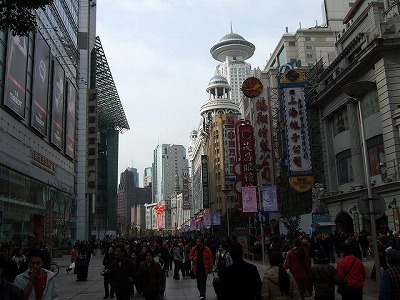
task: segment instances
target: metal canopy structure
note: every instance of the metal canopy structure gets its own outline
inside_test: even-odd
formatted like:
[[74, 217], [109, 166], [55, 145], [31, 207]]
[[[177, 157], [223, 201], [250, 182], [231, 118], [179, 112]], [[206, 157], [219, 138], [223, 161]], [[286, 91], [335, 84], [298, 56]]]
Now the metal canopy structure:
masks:
[[96, 37], [96, 40], [94, 48], [96, 55], [96, 69], [95, 73], [96, 79], [96, 87], [98, 95], [98, 116], [99, 128], [100, 130], [109, 129], [114, 129], [118, 130], [122, 133], [130, 129], [116, 87], [99, 37]]

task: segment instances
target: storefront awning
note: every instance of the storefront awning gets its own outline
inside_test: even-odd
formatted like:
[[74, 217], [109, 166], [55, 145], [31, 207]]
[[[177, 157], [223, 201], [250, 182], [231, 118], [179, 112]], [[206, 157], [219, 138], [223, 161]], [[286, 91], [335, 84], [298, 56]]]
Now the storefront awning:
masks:
[[315, 227], [323, 227], [332, 226], [336, 226], [336, 223], [332, 222], [317, 222], [312, 225]]

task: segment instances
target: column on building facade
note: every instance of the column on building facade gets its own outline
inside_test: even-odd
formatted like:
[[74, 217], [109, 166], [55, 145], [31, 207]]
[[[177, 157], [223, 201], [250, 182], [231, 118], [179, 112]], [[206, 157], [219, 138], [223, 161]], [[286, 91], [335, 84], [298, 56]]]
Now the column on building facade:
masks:
[[354, 185], [365, 185], [365, 180], [363, 164], [363, 159], [361, 149], [361, 145], [359, 125], [357, 107], [357, 103], [354, 101], [349, 101], [347, 104], [348, 119], [349, 125], [351, 146], [352, 160], [352, 164], [354, 180]]
[[330, 192], [334, 192], [338, 191], [337, 176], [336, 162], [335, 158], [335, 154], [332, 147], [328, 146], [333, 144], [333, 137], [332, 132], [333, 132], [331, 119], [330, 117], [326, 117], [321, 120], [325, 137], [324, 141], [326, 145], [325, 148], [326, 151], [325, 156], [328, 178], [327, 187]]

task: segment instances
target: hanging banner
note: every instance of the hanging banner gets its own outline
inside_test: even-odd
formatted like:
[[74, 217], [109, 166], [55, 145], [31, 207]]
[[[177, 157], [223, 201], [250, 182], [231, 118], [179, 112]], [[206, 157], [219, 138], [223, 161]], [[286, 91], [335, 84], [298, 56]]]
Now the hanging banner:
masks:
[[210, 226], [212, 225], [211, 220], [211, 214], [209, 213], [204, 213], [203, 216], [203, 225], [206, 226]]
[[248, 187], [242, 187], [242, 194], [243, 208], [243, 212], [256, 212], [257, 210], [257, 188], [254, 186], [250, 186]]
[[262, 186], [261, 189], [262, 196], [263, 210], [266, 211], [278, 211], [278, 206], [277, 197], [276, 186], [274, 185], [270, 185], [268, 186]]
[[214, 212], [212, 215], [213, 220], [211, 221], [213, 221], [213, 225], [221, 225], [221, 217], [219, 212]]

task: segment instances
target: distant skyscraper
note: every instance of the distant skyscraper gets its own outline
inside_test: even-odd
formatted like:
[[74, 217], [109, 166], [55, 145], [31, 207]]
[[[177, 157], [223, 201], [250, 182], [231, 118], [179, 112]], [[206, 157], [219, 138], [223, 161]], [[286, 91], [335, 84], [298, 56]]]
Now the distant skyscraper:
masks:
[[238, 105], [243, 94], [240, 89], [244, 80], [250, 75], [251, 65], [245, 61], [253, 55], [256, 47], [251, 43], [245, 40], [241, 35], [233, 33], [232, 28], [231, 29], [231, 33], [227, 34], [220, 39], [220, 41], [213, 46], [210, 51], [214, 59], [221, 62], [216, 69], [215, 75], [219, 75], [226, 78], [232, 90], [231, 100]]
[[[182, 176], [183, 171], [187, 172], [188, 166], [188, 161], [185, 148], [183, 145], [167, 144], [162, 144], [157, 146], [154, 152], [154, 158], [153, 181], [152, 180], [154, 195], [153, 201], [157, 203], [171, 197], [171, 196], [175, 191], [175, 175]], [[183, 188], [181, 180], [180, 182], [180, 188]]]
[[150, 167], [146, 167], [144, 171], [143, 182], [143, 187], [145, 187], [150, 186], [148, 185], [152, 183], [152, 168]]
[[133, 176], [133, 179], [135, 187], [139, 187], [139, 174], [136, 168], [131, 168], [133, 167], [126, 169], [131, 172], [132, 172]]

